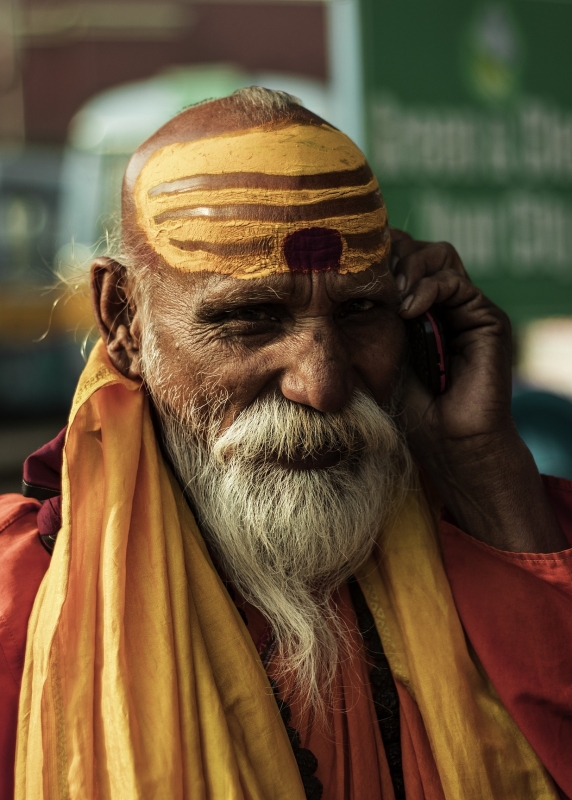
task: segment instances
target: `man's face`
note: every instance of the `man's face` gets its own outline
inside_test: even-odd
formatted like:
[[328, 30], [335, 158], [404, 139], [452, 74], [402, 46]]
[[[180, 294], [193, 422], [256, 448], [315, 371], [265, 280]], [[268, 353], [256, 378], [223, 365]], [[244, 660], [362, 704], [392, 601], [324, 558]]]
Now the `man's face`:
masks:
[[158, 281], [155, 277], [143, 318], [152, 326], [143, 331], [142, 356], [145, 378], [157, 407], [165, 446], [178, 479], [192, 502], [202, 531], [227, 579], [267, 618], [277, 640], [283, 670], [295, 674], [303, 697], [316, 709], [327, 696], [344, 643], [344, 632], [330, 612], [331, 595], [366, 560], [409, 485], [410, 463], [404, 442], [393, 417], [404, 355], [404, 329], [397, 312], [398, 298], [391, 273], [383, 265], [357, 273], [320, 272], [276, 275], [247, 281], [218, 275], [188, 275], [168, 268]]
[[[322, 412], [337, 412], [343, 409], [356, 389], [371, 395], [378, 405], [387, 408], [400, 377], [405, 347], [404, 326], [397, 313], [399, 302], [392, 275], [386, 265], [378, 265], [359, 273], [340, 274], [334, 271], [275, 275], [246, 281], [216, 274], [192, 276], [166, 267], [154, 287], [150, 307], [163, 373], [172, 375], [181, 391], [169, 401], [178, 404], [173, 410], [177, 416], [190, 396], [199, 408], [211, 399], [213, 386], [226, 396], [220, 432], [224, 431], [242, 411], [255, 401], [273, 393]], [[325, 462], [290, 466], [329, 466]]]

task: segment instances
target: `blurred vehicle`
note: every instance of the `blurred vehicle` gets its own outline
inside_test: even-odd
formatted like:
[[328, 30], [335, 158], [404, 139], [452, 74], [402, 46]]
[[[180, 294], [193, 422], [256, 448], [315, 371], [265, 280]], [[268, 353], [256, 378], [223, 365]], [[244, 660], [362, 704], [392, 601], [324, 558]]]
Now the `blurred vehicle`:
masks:
[[[73, 390], [74, 376], [81, 364], [78, 346], [74, 348], [67, 329], [74, 326], [74, 320], [59, 308], [53, 313], [54, 293], [49, 291], [54, 282], [52, 266], [57, 243], [57, 235], [61, 156], [57, 150], [42, 148], [27, 148], [17, 152], [0, 154], [0, 414], [2, 419], [57, 415]], [[52, 335], [44, 337], [49, 326]]]

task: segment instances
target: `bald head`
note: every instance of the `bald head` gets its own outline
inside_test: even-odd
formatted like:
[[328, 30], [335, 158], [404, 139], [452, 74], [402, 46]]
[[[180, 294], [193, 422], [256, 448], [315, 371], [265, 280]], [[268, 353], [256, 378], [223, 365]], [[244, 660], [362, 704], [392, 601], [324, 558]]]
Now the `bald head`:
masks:
[[346, 136], [284, 94], [252, 86], [229, 97], [191, 107], [170, 121], [139, 148], [130, 161], [123, 186], [123, 229], [126, 248], [141, 257], [155, 259], [181, 272], [214, 272], [245, 279], [292, 271], [321, 271], [358, 272], [384, 260], [389, 246], [386, 215], [377, 182], [359, 149]]
[[283, 92], [267, 90], [261, 87], [249, 87], [224, 98], [206, 101], [192, 106], [177, 115], [160, 128], [137, 149], [131, 158], [125, 174], [124, 187], [124, 201], [128, 199], [143, 165], [155, 151], [172, 144], [208, 139], [228, 133], [237, 133], [254, 127], [273, 126], [292, 121], [321, 126], [325, 122], [312, 112], [301, 106], [297, 99]]

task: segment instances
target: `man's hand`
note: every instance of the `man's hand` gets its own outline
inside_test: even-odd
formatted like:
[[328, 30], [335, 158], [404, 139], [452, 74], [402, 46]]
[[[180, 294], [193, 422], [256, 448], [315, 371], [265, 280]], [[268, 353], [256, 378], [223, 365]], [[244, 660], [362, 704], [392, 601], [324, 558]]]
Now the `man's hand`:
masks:
[[490, 301], [471, 282], [455, 249], [450, 244], [418, 242], [395, 228], [392, 232], [392, 260], [397, 286], [403, 299], [400, 314], [404, 320], [414, 319], [434, 305], [447, 328], [447, 342], [450, 359], [447, 391], [442, 395], [432, 396], [412, 374], [408, 377], [405, 399], [405, 416], [410, 446], [438, 489], [446, 506], [467, 533], [500, 549], [533, 552], [551, 552], [566, 548], [567, 544], [547, 501], [541, 480], [531, 455], [519, 436], [511, 416], [511, 332], [508, 317]]

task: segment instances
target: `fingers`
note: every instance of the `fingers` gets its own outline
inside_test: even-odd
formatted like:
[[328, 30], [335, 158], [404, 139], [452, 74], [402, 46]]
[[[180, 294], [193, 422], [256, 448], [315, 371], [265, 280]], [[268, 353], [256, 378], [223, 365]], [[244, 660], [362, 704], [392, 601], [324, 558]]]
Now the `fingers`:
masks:
[[396, 275], [396, 269], [398, 264], [401, 259], [425, 247], [426, 243], [414, 240], [410, 235], [405, 232], [398, 229], [390, 228], [391, 238], [391, 271]]
[[[405, 319], [412, 319], [426, 312], [435, 304], [441, 305], [441, 317], [449, 323], [451, 336], [458, 337], [468, 332], [487, 329], [489, 333], [510, 340], [510, 323], [507, 316], [484, 296], [477, 287], [461, 275], [444, 271], [435, 275], [421, 279], [415, 287], [413, 292], [405, 298], [399, 310], [400, 316]], [[458, 338], [457, 345], [461, 346], [464, 340]]]
[[436, 303], [446, 304], [450, 306], [456, 306], [468, 302], [478, 292], [472, 283], [465, 281], [462, 276], [450, 271], [443, 271], [429, 277], [424, 277], [413, 283], [409, 294], [405, 293], [399, 312], [404, 318], [413, 318], [423, 313]]
[[396, 284], [403, 300], [398, 312], [403, 319], [412, 319], [426, 312], [434, 305], [440, 305], [443, 317], [457, 334], [478, 328], [487, 327], [493, 332], [501, 334], [506, 327], [505, 315], [492, 303], [483, 294], [470, 280], [455, 249], [450, 245], [443, 243], [428, 245], [400, 259], [397, 265]]
[[457, 252], [450, 244], [444, 243], [428, 244], [403, 239], [396, 244], [404, 254], [396, 263], [396, 286], [402, 297], [402, 304], [398, 312], [405, 318], [412, 318], [423, 313], [436, 303], [444, 304], [449, 307], [458, 306], [471, 300], [478, 292], [470, 281]]
[[[448, 271], [461, 276], [468, 280], [468, 276], [457, 252], [453, 246], [447, 243], [426, 244], [419, 242], [410, 243], [404, 241], [402, 249], [405, 253], [400, 256], [395, 266], [396, 284], [398, 289], [405, 297], [419, 281], [426, 276], [433, 275], [442, 271]], [[412, 250], [412, 244], [419, 246]]]
[[441, 306], [444, 318], [456, 334], [485, 327], [497, 335], [506, 335], [506, 330], [511, 328], [505, 314], [485, 297], [482, 293], [470, 280], [454, 247], [447, 243], [428, 243], [416, 241], [402, 232], [398, 232], [394, 245], [394, 256], [397, 260], [395, 270], [396, 286], [403, 300], [398, 313], [405, 319], [412, 319], [424, 313], [436, 304]]

